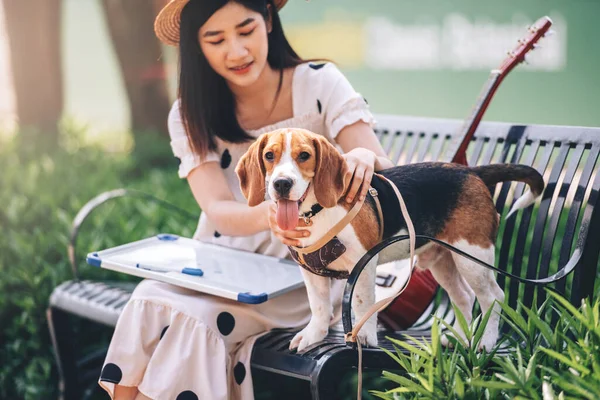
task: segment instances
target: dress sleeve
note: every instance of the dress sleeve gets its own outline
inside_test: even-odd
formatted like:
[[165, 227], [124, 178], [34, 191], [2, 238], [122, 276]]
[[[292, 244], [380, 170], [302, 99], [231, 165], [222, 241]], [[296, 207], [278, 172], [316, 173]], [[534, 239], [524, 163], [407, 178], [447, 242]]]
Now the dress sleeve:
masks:
[[359, 121], [363, 121], [373, 127], [376, 122], [365, 99], [355, 90], [347, 79], [338, 69], [334, 64], [329, 63], [323, 68], [324, 78], [322, 81], [324, 97], [328, 100], [325, 106], [325, 120], [326, 126], [332, 139], [335, 139], [342, 129]]
[[168, 129], [171, 140], [170, 144], [175, 157], [180, 161], [178, 172], [179, 178], [186, 178], [193, 169], [207, 162], [220, 161], [218, 154], [212, 151], [208, 152], [205, 157], [201, 157], [193, 152], [186, 134], [179, 110], [179, 99], [173, 105], [168, 116]]

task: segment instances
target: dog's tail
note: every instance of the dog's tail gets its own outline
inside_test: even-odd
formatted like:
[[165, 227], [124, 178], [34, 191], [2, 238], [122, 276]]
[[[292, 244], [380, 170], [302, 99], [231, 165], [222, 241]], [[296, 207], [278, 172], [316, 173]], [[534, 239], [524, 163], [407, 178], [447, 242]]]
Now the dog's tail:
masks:
[[525, 208], [534, 203], [537, 198], [542, 194], [545, 186], [542, 175], [538, 171], [531, 167], [523, 165], [513, 164], [494, 164], [490, 165], [482, 166], [472, 168], [473, 172], [479, 176], [487, 186], [491, 186], [500, 182], [513, 181], [525, 182], [529, 188], [514, 204], [505, 218], [509, 218], [517, 210]]

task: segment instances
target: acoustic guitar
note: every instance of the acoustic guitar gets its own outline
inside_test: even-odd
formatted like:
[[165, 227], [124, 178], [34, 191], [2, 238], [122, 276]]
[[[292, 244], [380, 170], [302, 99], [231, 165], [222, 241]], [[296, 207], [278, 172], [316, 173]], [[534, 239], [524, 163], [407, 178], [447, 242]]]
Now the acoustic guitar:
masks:
[[[441, 161], [450, 162], [467, 165], [466, 151], [482, 118], [498, 88], [506, 76], [519, 64], [526, 61], [526, 55], [535, 49], [537, 42], [546, 35], [552, 24], [551, 18], [545, 16], [536, 21], [528, 30], [528, 34], [523, 38], [518, 40], [518, 44], [503, 61], [499, 68], [492, 70], [469, 116], [460, 131], [449, 144]], [[379, 313], [379, 320], [387, 329], [398, 330], [406, 329], [413, 325], [422, 314], [433, 299], [437, 290], [438, 284], [428, 270], [415, 269], [412, 278], [404, 292], [385, 309]], [[377, 269], [376, 294], [377, 301], [398, 292], [408, 277], [409, 260], [380, 265]]]

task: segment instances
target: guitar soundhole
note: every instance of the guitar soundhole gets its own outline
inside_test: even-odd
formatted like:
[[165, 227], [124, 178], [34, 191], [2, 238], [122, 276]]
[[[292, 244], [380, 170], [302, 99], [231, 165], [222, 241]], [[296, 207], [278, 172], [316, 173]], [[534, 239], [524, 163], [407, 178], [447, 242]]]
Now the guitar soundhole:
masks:
[[379, 286], [387, 288], [392, 286], [395, 280], [396, 280], [396, 276], [391, 274], [387, 274], [385, 275], [377, 275], [376, 278], [376, 285]]

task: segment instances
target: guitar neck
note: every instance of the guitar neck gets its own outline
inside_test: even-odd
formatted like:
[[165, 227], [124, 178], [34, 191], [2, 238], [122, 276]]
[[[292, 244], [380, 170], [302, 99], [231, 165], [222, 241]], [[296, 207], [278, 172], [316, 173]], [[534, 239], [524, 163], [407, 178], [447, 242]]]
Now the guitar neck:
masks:
[[502, 80], [503, 77], [499, 70], [493, 70], [485, 84], [470, 115], [465, 121], [459, 133], [452, 139], [445, 152], [443, 160], [446, 162], [452, 162], [467, 165], [466, 154], [466, 150], [484, 114], [488, 107], [491, 100]]

